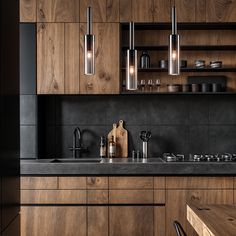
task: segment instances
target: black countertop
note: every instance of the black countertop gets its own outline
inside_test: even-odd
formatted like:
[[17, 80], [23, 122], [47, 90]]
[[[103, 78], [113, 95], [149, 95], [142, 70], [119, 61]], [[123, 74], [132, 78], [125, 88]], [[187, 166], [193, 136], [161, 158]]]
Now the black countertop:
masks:
[[52, 159], [50, 160], [46, 159], [34, 160], [21, 160], [21, 175], [209, 175], [213, 176], [220, 175], [236, 175], [236, 162], [167, 162], [169, 163], [163, 161], [159, 158], [151, 158], [145, 163], [142, 162], [142, 159], [138, 162], [131, 159], [121, 158], [123, 159], [115, 159], [111, 164], [108, 159], [104, 159], [102, 163], [96, 162], [79, 162], [75, 161], [55, 162], [51, 163]]

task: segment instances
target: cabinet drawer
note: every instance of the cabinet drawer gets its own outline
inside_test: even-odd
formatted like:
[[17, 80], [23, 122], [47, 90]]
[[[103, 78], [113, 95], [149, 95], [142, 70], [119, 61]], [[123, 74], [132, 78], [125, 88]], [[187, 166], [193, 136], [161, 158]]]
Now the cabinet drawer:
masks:
[[166, 188], [169, 189], [233, 189], [233, 178], [229, 177], [166, 177]]
[[59, 177], [59, 189], [86, 189], [86, 177]]
[[57, 189], [58, 182], [57, 177], [21, 177], [21, 189]]
[[108, 177], [87, 177], [87, 189], [108, 189]]
[[153, 190], [109, 190], [109, 203], [114, 204], [153, 204]]
[[86, 202], [86, 190], [21, 190], [21, 203], [24, 204], [85, 204]]
[[154, 203], [157, 204], [165, 204], [165, 190], [154, 190]]
[[164, 177], [154, 177], [154, 188], [157, 189], [165, 189], [166, 182], [166, 178]]
[[108, 204], [108, 190], [88, 190], [87, 193], [87, 203], [90, 204]]
[[76, 206], [66, 206], [68, 207], [60, 206], [43, 206], [31, 207], [25, 206], [21, 208], [21, 236], [45, 236], [43, 235], [52, 236], [58, 236], [62, 235], [66, 236], [73, 235], [86, 236], [86, 207]]
[[110, 177], [109, 180], [109, 189], [153, 189], [153, 177]]

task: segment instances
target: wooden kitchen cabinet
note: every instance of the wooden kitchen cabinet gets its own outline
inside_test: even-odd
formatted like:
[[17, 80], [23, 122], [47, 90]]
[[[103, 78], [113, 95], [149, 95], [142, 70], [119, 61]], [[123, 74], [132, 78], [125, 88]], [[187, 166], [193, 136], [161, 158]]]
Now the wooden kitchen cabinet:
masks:
[[113, 206], [109, 207], [109, 236], [127, 236], [125, 235], [134, 236], [153, 236], [153, 232], [154, 230], [153, 226], [154, 222], [153, 206]]
[[154, 18], [154, 0], [144, 0], [146, 1], [140, 0], [133, 0], [132, 3], [132, 11], [133, 21], [136, 22], [153, 22]]
[[119, 14], [120, 22], [128, 22], [132, 21], [133, 17], [132, 19], [132, 0], [120, 0], [120, 5]]
[[80, 6], [79, 8], [80, 0], [37, 0], [37, 22], [79, 22], [79, 14]]
[[37, 0], [20, 0], [20, 22], [36, 22], [36, 10]]
[[233, 204], [233, 178], [227, 177], [188, 177], [167, 177], [166, 182], [166, 235], [171, 236], [177, 236], [173, 226], [173, 221], [175, 220], [179, 221], [185, 230], [188, 235], [197, 235], [187, 220], [186, 209], [186, 202], [191, 201], [195, 201], [200, 203], [211, 204]]
[[87, 223], [86, 216], [86, 207], [82, 206], [38, 206], [22, 206], [21, 209], [21, 236], [40, 236], [44, 235], [51, 236], [63, 235], [72, 236], [86, 236], [86, 221]]
[[206, 0], [206, 18], [207, 22], [236, 22], [236, 0]]
[[119, 0], [81, 0], [80, 3], [80, 22], [85, 22], [87, 21], [86, 14], [87, 7], [90, 6], [92, 7], [93, 17], [93, 22], [119, 22]]
[[79, 94], [79, 24], [75, 23], [70, 23], [66, 24], [62, 23], [39, 23], [37, 26], [37, 94]]
[[119, 48], [119, 23], [93, 23], [93, 32], [96, 36], [95, 43], [95, 75], [90, 76], [84, 75], [84, 35], [86, 32], [86, 24], [81, 24], [80, 27], [80, 89], [80, 94], [119, 94], [119, 82], [120, 78], [119, 73], [119, 64], [120, 62], [119, 57], [120, 53]]
[[87, 211], [88, 229], [88, 236], [107, 236], [109, 235], [108, 230], [108, 224], [109, 220], [108, 215], [108, 206], [89, 206]]

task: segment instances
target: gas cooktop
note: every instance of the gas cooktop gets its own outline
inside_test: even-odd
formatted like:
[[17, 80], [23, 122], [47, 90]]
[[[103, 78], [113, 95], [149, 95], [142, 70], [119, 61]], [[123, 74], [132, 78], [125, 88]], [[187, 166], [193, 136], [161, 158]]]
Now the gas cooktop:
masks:
[[163, 160], [167, 162], [236, 162], [236, 154], [231, 153], [217, 154], [190, 154], [186, 155], [182, 154], [166, 153], [164, 153], [162, 157]]

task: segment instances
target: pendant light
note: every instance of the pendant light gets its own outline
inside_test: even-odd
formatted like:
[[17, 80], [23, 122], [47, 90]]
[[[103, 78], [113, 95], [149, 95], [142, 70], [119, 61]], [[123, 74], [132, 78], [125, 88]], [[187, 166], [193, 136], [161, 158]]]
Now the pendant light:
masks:
[[177, 18], [176, 9], [174, 5], [172, 8], [172, 33], [169, 37], [169, 61], [168, 65], [169, 69], [168, 68], [169, 74], [170, 75], [179, 75], [180, 73], [180, 43], [179, 36], [177, 33]]
[[129, 50], [128, 48], [127, 53], [126, 72], [126, 89], [129, 90], [137, 90], [138, 86], [137, 85], [137, 75], [138, 71], [137, 66], [137, 50], [134, 49], [134, 24], [135, 23], [131, 22], [129, 24]]
[[92, 11], [91, 7], [88, 7], [87, 10], [87, 33], [84, 37], [84, 71], [85, 75], [94, 75], [95, 73], [95, 37], [92, 33]]

